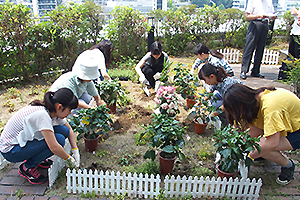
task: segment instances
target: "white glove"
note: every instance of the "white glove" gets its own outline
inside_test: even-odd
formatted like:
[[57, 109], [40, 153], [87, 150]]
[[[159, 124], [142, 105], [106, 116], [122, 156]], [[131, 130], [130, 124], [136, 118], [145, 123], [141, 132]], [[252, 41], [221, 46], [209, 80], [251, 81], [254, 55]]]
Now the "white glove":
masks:
[[76, 162], [74, 158], [73, 157], [69, 155], [69, 157], [66, 161], [70, 168], [77, 166], [76, 165], [76, 163], [74, 162]]
[[157, 80], [161, 78], [161, 74], [162, 73], [158, 72], [152, 77], [156, 80]]
[[77, 169], [80, 165], [80, 158], [79, 149], [78, 148], [74, 148], [73, 150], [72, 148], [72, 156], [74, 157], [75, 161], [75, 166]]
[[213, 113], [210, 113], [208, 117], [209, 119], [208, 126], [211, 126], [213, 121], [212, 120], [213, 117], [215, 117]]
[[146, 79], [144, 75], [140, 75], [139, 80], [141, 84], [144, 84], [146, 81]]
[[242, 178], [247, 179], [248, 173], [248, 167], [246, 167], [245, 162], [244, 160], [240, 160], [238, 166], [238, 168]]

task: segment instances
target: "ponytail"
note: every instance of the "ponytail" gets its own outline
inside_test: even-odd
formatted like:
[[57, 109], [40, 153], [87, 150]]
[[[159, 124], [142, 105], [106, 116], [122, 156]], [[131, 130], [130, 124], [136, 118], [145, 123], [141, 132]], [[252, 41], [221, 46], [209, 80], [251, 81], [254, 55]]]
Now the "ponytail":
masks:
[[215, 50], [211, 50], [210, 53], [211, 55], [218, 58], [219, 59], [223, 59], [224, 57], [225, 56], [221, 53]]
[[56, 112], [55, 105], [56, 103], [60, 103], [63, 107], [63, 111], [64, 110], [67, 108], [74, 109], [78, 107], [78, 100], [77, 98], [70, 89], [66, 88], [61, 88], [55, 92], [51, 92], [49, 91], [45, 93], [43, 102], [42, 102], [39, 100], [34, 100], [34, 101], [30, 103], [30, 105], [35, 106], [43, 106], [50, 112]]

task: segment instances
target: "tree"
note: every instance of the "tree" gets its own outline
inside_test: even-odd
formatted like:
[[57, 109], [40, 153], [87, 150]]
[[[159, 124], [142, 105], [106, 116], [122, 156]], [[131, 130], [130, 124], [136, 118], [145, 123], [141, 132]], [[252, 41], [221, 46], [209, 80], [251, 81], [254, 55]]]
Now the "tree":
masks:
[[205, 7], [203, 6], [209, 4], [210, 1], [208, 0], [191, 0], [191, 3], [197, 5], [199, 7]]
[[129, 56], [131, 58], [135, 57], [140, 58], [146, 53], [147, 49], [147, 44], [146, 39], [148, 26], [145, 20], [145, 17], [141, 15], [139, 11], [137, 11], [130, 7], [123, 7], [117, 6], [111, 13], [113, 19], [109, 21], [107, 28], [107, 36], [113, 43], [116, 49], [111, 53], [113, 53], [115, 61], [120, 61], [120, 56], [121, 54], [126, 60]]

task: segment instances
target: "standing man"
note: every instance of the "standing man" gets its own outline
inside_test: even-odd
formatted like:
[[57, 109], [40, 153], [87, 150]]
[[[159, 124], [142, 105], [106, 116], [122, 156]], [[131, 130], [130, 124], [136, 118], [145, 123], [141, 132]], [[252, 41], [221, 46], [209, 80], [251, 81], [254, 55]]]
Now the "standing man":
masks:
[[254, 77], [264, 78], [264, 75], [260, 74], [260, 67], [265, 45], [266, 44], [269, 24], [269, 18], [273, 20], [277, 18], [274, 14], [274, 8], [271, 0], [248, 0], [246, 11], [246, 19], [250, 21], [246, 38], [246, 43], [244, 51], [242, 60], [242, 64], [240, 78], [245, 79], [247, 78], [246, 74], [249, 70], [250, 65], [253, 53], [255, 48], [256, 51], [254, 59], [254, 65], [252, 69], [251, 76]]

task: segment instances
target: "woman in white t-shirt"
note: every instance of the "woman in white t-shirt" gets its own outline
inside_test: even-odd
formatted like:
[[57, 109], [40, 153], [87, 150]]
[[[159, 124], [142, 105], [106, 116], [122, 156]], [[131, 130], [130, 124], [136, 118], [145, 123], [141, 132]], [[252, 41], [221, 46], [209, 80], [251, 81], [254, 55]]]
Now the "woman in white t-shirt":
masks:
[[114, 45], [108, 40], [102, 40], [97, 44], [91, 47], [90, 49], [86, 50], [79, 55], [76, 60], [73, 66], [72, 71], [77, 70], [75, 69], [80, 68], [81, 65], [86, 65], [86, 62], [93, 62], [97, 66], [100, 73], [100, 77], [94, 81], [99, 82], [104, 80], [109, 80], [111, 79], [107, 72], [107, 66], [109, 66], [111, 62], [111, 53], [114, 47]]
[[[4, 158], [10, 162], [23, 162], [19, 167], [18, 174], [25, 178], [32, 184], [41, 184], [47, 181], [47, 177], [43, 176], [38, 170], [39, 168], [49, 168], [53, 162], [47, 158], [55, 154], [62, 159], [71, 161], [75, 167], [79, 167], [80, 161], [80, 157], [76, 142], [75, 134], [69, 124], [64, 118], [70, 114], [71, 110], [77, 108], [78, 104], [78, 100], [71, 90], [67, 88], [62, 88], [54, 92], [49, 92], [45, 93], [43, 102], [38, 100], [31, 102], [29, 106], [22, 108], [11, 117], [6, 124], [0, 136], [0, 151]], [[72, 147], [73, 157], [68, 154], [64, 149], [65, 141], [67, 137]]]
[[294, 21], [292, 29], [290, 34], [289, 49], [289, 54], [290, 54], [295, 58], [299, 58], [300, 52], [300, 11], [293, 7], [290, 11], [293, 16], [294, 16], [295, 21]]

